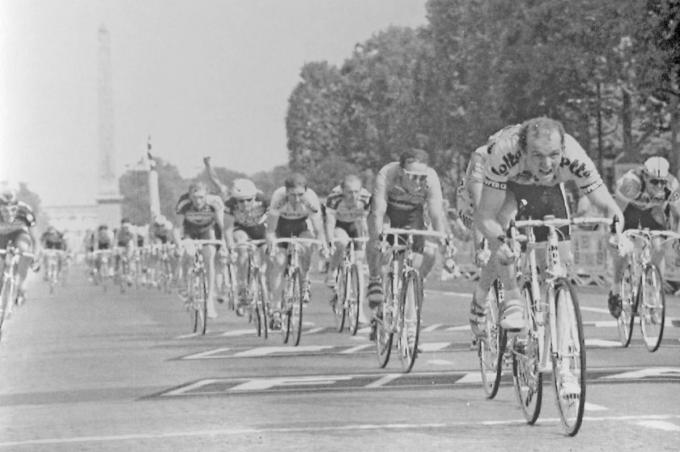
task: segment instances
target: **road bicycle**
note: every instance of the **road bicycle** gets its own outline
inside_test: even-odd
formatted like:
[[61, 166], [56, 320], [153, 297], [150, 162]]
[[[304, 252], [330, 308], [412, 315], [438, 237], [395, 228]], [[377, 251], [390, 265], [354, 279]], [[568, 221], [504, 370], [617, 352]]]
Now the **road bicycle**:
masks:
[[58, 284], [60, 279], [59, 262], [65, 260], [64, 257], [65, 253], [61, 250], [53, 249], [44, 249], [43, 253], [45, 265], [45, 276], [49, 286], [49, 290], [50, 294], [53, 294]]
[[155, 270], [156, 284], [159, 290], [165, 293], [171, 293], [175, 277], [173, 267], [173, 261], [172, 261], [175, 250], [175, 246], [170, 244], [165, 244], [160, 246], [158, 253], [157, 266]]
[[218, 290], [220, 302], [227, 301], [227, 306], [229, 310], [235, 311], [236, 315], [240, 317], [244, 316], [246, 311], [247, 306], [243, 305], [243, 306], [238, 305], [239, 297], [235, 266], [227, 252], [219, 256], [219, 277]]
[[291, 238], [278, 238], [272, 241], [272, 245], [287, 244], [286, 255], [286, 266], [283, 276], [283, 290], [281, 307], [280, 311], [281, 321], [281, 330], [283, 343], [287, 343], [291, 339], [294, 346], [299, 345], [302, 331], [303, 313], [303, 306], [305, 299], [309, 294], [304, 294], [302, 284], [302, 271], [300, 267], [299, 257], [303, 244], [314, 245], [323, 243], [317, 239], [293, 237]]
[[111, 280], [112, 273], [111, 264], [112, 250], [106, 249], [101, 250], [95, 250], [93, 253], [94, 266], [93, 271], [93, 280], [96, 285], [100, 285], [105, 293], [107, 292], [110, 278]]
[[245, 249], [247, 253], [245, 296], [248, 303], [247, 309], [249, 317], [249, 322], [254, 322], [256, 330], [258, 336], [262, 336], [267, 340], [269, 328], [268, 326], [270, 317], [267, 288], [265, 280], [265, 274], [262, 268], [262, 260], [259, 251], [261, 246], [265, 244], [266, 240], [251, 240], [249, 241], [235, 244], [235, 248]]
[[207, 330], [208, 273], [202, 252], [204, 246], [219, 246], [224, 243], [219, 240], [212, 240], [184, 239], [193, 245], [194, 249], [193, 263], [188, 271], [187, 280], [188, 284], [187, 291], [187, 306], [192, 316], [193, 332], [205, 335]]
[[364, 287], [363, 274], [361, 270], [361, 265], [357, 262], [356, 251], [357, 244], [366, 242], [368, 238], [352, 238], [346, 243], [343, 261], [336, 274], [336, 281], [332, 305], [337, 331], [341, 332], [346, 328], [351, 335], [356, 335], [358, 329], [359, 321], [361, 300], [364, 298]]
[[[613, 224], [611, 220], [604, 218], [590, 218], [556, 219], [552, 216], [545, 216], [543, 220], [524, 220], [511, 222], [509, 230], [509, 243], [512, 249], [519, 249], [521, 241], [526, 246], [521, 267], [524, 271], [519, 276], [520, 286], [524, 308], [525, 329], [518, 333], [513, 333], [508, 349], [511, 354], [513, 382], [517, 398], [527, 423], [534, 424], [540, 414], [543, 390], [543, 374], [551, 370], [559, 415], [566, 434], [570, 436], [576, 435], [582, 423], [586, 396], [586, 353], [582, 319], [577, 296], [558, 251], [558, 228], [575, 225]], [[548, 227], [548, 234], [546, 246], [546, 267], [541, 270], [540, 281], [535, 250], [543, 244], [536, 244], [534, 232], [535, 227]], [[519, 230], [526, 230], [526, 235], [520, 237]]]
[[680, 234], [669, 231], [654, 231], [646, 229], [630, 229], [621, 233], [636, 244], [635, 250], [627, 255], [621, 285], [622, 311], [617, 320], [620, 341], [624, 347], [628, 347], [631, 340], [635, 317], [639, 318], [640, 327], [645, 344], [649, 352], [655, 352], [660, 346], [663, 336], [665, 321], [665, 299], [663, 278], [659, 269], [651, 260], [652, 243], [660, 240], [659, 246], [663, 246], [666, 242], [680, 240]]
[[17, 301], [19, 292], [18, 269], [19, 264], [22, 258], [32, 260], [35, 256], [31, 253], [24, 253], [12, 245], [8, 245], [6, 249], [0, 251], [0, 255], [4, 261], [3, 270], [0, 283], [0, 339], [2, 338], [3, 328], [5, 319], [10, 316], [13, 306]]
[[[390, 228], [386, 228], [381, 235], [381, 247], [384, 253], [390, 250], [390, 259], [388, 265], [388, 270], [384, 280], [384, 296], [382, 305], [376, 319], [376, 347], [378, 363], [381, 368], [385, 367], [389, 361], [393, 344], [396, 345], [404, 372], [408, 372], [412, 369], [418, 354], [418, 346], [423, 298], [423, 280], [418, 270], [414, 265], [414, 237], [419, 236], [441, 239], [446, 237], [438, 232], [423, 230]], [[393, 244], [389, 244], [387, 239], [390, 235], [394, 238]]]

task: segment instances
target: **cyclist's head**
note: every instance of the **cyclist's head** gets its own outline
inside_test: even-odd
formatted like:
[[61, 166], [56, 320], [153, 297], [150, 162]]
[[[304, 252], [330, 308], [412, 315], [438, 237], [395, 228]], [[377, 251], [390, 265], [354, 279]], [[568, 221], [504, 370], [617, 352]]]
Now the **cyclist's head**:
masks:
[[194, 206], [199, 208], [203, 207], [206, 203], [207, 193], [207, 189], [204, 183], [199, 181], [192, 183], [189, 187], [188, 191], [191, 202]]
[[155, 215], [153, 220], [153, 224], [157, 226], [164, 226], [166, 225], [168, 221], [166, 217], [161, 214], [157, 214], [159, 215]]
[[519, 131], [519, 147], [526, 157], [527, 168], [538, 182], [547, 182], [554, 179], [559, 169], [564, 151], [565, 132], [561, 122], [545, 117], [537, 117], [523, 123]]
[[233, 183], [231, 192], [233, 197], [238, 201], [253, 201], [257, 193], [257, 189], [255, 185], [251, 180], [243, 178], [235, 179]]
[[17, 202], [17, 198], [19, 191], [19, 186], [16, 182], [12, 181], [2, 181], [0, 184], [0, 204], [13, 204]]
[[427, 187], [427, 178], [429, 170], [428, 164], [429, 156], [425, 150], [413, 148], [402, 153], [399, 161], [401, 172], [401, 186], [408, 191], [415, 192], [423, 190]]
[[643, 170], [646, 180], [646, 184], [652, 192], [662, 191], [667, 185], [669, 174], [669, 163], [664, 157], [654, 156], [646, 160], [643, 166]]
[[304, 175], [297, 173], [293, 173], [285, 180], [284, 185], [286, 189], [286, 194], [289, 202], [295, 204], [299, 203], [304, 195], [307, 189], [307, 181]]
[[130, 219], [126, 217], [125, 217], [121, 219], [121, 229], [130, 229], [132, 225]]
[[356, 203], [362, 188], [362, 183], [360, 178], [357, 175], [351, 174], [345, 177], [342, 184], [342, 189], [344, 198], [347, 202], [351, 204]]
[[103, 224], [98, 227], [98, 231], [106, 231], [108, 230], [108, 226], [104, 224]]
[[50, 234], [55, 233], [57, 232], [56, 228], [52, 225], [48, 225], [45, 232], [52, 233]]

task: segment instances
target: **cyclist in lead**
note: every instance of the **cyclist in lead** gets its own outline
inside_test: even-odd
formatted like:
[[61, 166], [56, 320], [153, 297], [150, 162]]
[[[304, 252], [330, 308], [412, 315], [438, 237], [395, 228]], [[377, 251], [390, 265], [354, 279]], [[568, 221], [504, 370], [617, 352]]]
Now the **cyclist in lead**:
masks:
[[[665, 158], [656, 156], [648, 159], [638, 168], [632, 169], [625, 173], [616, 183], [615, 198], [623, 213], [624, 220], [623, 225], [623, 230], [643, 228], [662, 231], [670, 229], [670, 214], [680, 219], [680, 183], [669, 171], [669, 163]], [[614, 255], [613, 261], [614, 275], [608, 299], [608, 307], [612, 316], [616, 318], [620, 316], [622, 308], [622, 301], [620, 292], [624, 266], [626, 261], [624, 256]], [[665, 253], [661, 240], [653, 240], [652, 245], [651, 261], [659, 268]]]
[[[441, 185], [436, 171], [427, 165], [428, 155], [424, 150], [410, 149], [402, 154], [399, 161], [389, 163], [380, 170], [376, 178], [368, 222], [369, 239], [366, 250], [369, 272], [368, 295], [369, 307], [374, 313], [374, 317], [380, 317], [379, 309], [383, 301], [384, 295], [382, 283], [383, 257], [381, 250], [380, 238], [386, 218], [389, 222], [391, 227], [422, 230], [426, 228], [426, 208], [434, 231], [446, 236], [447, 231], [446, 216], [444, 212]], [[423, 257], [415, 260], [423, 279], [429, 274], [435, 262], [436, 246], [426, 245], [425, 238], [416, 236], [414, 240], [414, 250]], [[374, 318], [371, 323], [370, 339], [375, 341], [377, 324]]]
[[[182, 238], [194, 240], [223, 240], [224, 222], [224, 205], [220, 196], [208, 195], [206, 186], [199, 181], [191, 185], [186, 193], [179, 198], [175, 213], [183, 217], [182, 230]], [[215, 305], [216, 295], [215, 287], [216, 247], [211, 245], [201, 247], [207, 271], [208, 283], [207, 316], [213, 319], [217, 317]], [[188, 288], [189, 268], [192, 264], [194, 256], [194, 249], [187, 249], [182, 262], [182, 273], [184, 277], [183, 292]], [[222, 248], [226, 249], [226, 243]]]
[[114, 233], [114, 242], [116, 245], [118, 252], [116, 253], [114, 271], [121, 277], [123, 276], [119, 273], [121, 270], [121, 254], [124, 254], [128, 260], [128, 273], [126, 276], [126, 283], [132, 286], [132, 282], [130, 270], [135, 251], [137, 248], [137, 234], [134, 230], [129, 218], [123, 218], [121, 221], [120, 228]]
[[[0, 249], [6, 249], [10, 244], [17, 248], [20, 252], [37, 254], [39, 242], [35, 239], [33, 228], [36, 221], [33, 211], [29, 205], [18, 200], [19, 186], [13, 182], [5, 181], [0, 184]], [[31, 263], [30, 259], [24, 257], [20, 260], [18, 268], [19, 280], [16, 302], [20, 303], [26, 296], [26, 276]], [[4, 260], [0, 259], [0, 275], [4, 269]]]
[[[571, 135], [566, 134], [560, 122], [544, 117], [538, 117], [527, 121], [520, 125], [509, 127], [498, 133], [489, 145], [489, 153], [484, 170], [484, 184], [475, 219], [477, 227], [488, 241], [491, 253], [489, 264], [500, 277], [505, 289], [505, 300], [500, 309], [500, 324], [505, 330], [518, 331], [524, 328], [523, 308], [512, 264], [517, 257], [517, 251], [511, 249], [506, 242], [506, 231], [509, 219], [514, 218], [520, 199], [528, 201], [526, 215], [534, 219], [541, 219], [548, 214], [560, 218], [568, 218], [568, 211], [565, 198], [560, 184], [569, 180], [574, 181], [584, 195], [609, 218], [617, 217], [623, 219], [621, 211], [604, 184], [593, 163], [584, 150]], [[480, 280], [475, 290], [474, 300], [478, 307], [474, 312], [477, 326], [483, 325], [486, 296], [490, 282]], [[564, 262], [569, 261], [569, 231], [566, 227], [562, 232], [562, 239], [560, 250]], [[536, 243], [546, 242], [547, 234], [545, 228], [536, 228]], [[514, 212], [511, 216], [505, 213], [510, 210]], [[539, 258], [539, 263], [546, 260]]]

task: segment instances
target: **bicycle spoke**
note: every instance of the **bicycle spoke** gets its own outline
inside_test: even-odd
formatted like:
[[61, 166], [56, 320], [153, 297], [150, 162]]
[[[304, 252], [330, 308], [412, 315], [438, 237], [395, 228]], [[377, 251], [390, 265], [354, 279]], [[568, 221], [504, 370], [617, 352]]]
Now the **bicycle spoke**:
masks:
[[641, 299], [638, 309], [638, 314], [640, 318], [640, 324], [645, 344], [647, 348], [650, 352], [655, 352], [660, 346], [663, 336], [665, 317], [665, 295], [663, 289], [663, 280], [657, 267], [650, 264], [645, 268], [642, 280]]

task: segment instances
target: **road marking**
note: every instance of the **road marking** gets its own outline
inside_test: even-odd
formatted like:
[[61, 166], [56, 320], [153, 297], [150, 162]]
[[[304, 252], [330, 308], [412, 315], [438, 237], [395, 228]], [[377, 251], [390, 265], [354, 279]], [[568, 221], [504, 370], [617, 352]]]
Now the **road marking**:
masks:
[[481, 383], [482, 381], [481, 373], [479, 372], [469, 372], [461, 378], [457, 380], [456, 379], [456, 384], [465, 383], [469, 384], [474, 383]]
[[584, 407], [586, 411], [606, 411], [609, 409], [608, 408], [603, 406], [592, 403], [590, 403], [586, 402]]
[[467, 331], [471, 329], [470, 325], [468, 324], [469, 325], [465, 325], [450, 327], [445, 330], [446, 331]]
[[648, 368], [627, 372], [618, 373], [599, 378], [602, 379], [609, 379], [613, 380], [622, 379], [638, 379], [652, 377], [665, 377], [667, 376], [676, 377], [680, 376], [680, 367], [665, 367], [663, 368], [660, 367], [656, 368]]
[[349, 348], [349, 349], [344, 350], [339, 354], [350, 354], [370, 347], [374, 344], [370, 343], [368, 344], [364, 344]]
[[167, 396], [180, 396], [186, 394], [186, 393], [213, 383], [220, 381], [215, 379], [206, 379], [172, 390], [167, 392], [162, 395]]
[[255, 334], [255, 333], [254, 329], [240, 329], [242, 330], [238, 330], [228, 331], [220, 334], [220, 336], [225, 337], [231, 337], [247, 335]]
[[432, 293], [436, 293], [440, 294], [447, 295], [462, 297], [471, 297], [473, 292], [465, 293], [451, 291], [447, 291], [432, 289], [427, 289], [423, 291], [425, 294]]
[[213, 356], [230, 350], [232, 349], [227, 347], [228, 348], [222, 348], [214, 349], [203, 352], [201, 352], [180, 358], [184, 360], [205, 359], [218, 359], [222, 357], [218, 356]]
[[434, 342], [432, 343], [421, 343], [419, 344], [419, 348], [424, 352], [430, 352], [442, 350], [451, 344], [450, 342]]
[[[32, 439], [0, 442], [0, 447], [6, 448], [37, 445], [51, 445], [98, 442], [98, 443], [171, 438], [195, 437], [234, 436], [249, 434], [255, 435], [264, 434], [308, 433], [329, 432], [391, 430], [446, 429], [499, 425], [519, 425], [527, 423], [524, 419], [506, 419], [508, 420], [465, 421], [442, 423], [354, 424], [323, 426], [295, 427], [267, 427], [263, 428], [247, 427], [206, 430], [191, 430], [185, 431], [132, 433], [128, 434], [99, 436], [80, 436], [61, 438], [54, 438]], [[584, 421], [590, 422], [651, 421], [659, 421], [680, 419], [680, 415], [671, 414], [665, 415], [619, 416], [595, 417], [585, 417]], [[558, 418], [541, 418], [541, 423], [552, 423], [556, 424], [562, 421]]]
[[422, 329], [422, 332], [431, 332], [442, 326], [442, 324], [434, 324], [432, 325], [431, 325]]
[[617, 341], [604, 340], [600, 339], [585, 339], [586, 347], [597, 347], [610, 348], [621, 347], [621, 343]]
[[328, 349], [334, 348], [335, 347], [330, 345], [328, 346], [304, 345], [302, 346], [293, 347], [287, 346], [276, 346], [260, 347], [236, 353], [232, 356], [237, 357], [252, 357], [265, 356], [273, 354], [294, 354], [308, 352], [317, 352]]
[[199, 335], [199, 333], [190, 333], [188, 334], [184, 334], [176, 337], [175, 339], [183, 339], [188, 338], [195, 337]]
[[680, 426], [679, 426], [667, 421], [657, 420], [645, 420], [636, 422], [637, 425], [649, 428], [657, 429], [667, 431], [680, 431]]
[[388, 374], [375, 381], [364, 386], [366, 388], [376, 388], [381, 387], [401, 377], [404, 374]]
[[307, 331], [303, 331], [303, 334], [307, 335], [310, 334], [314, 334], [319, 332], [324, 331], [328, 328], [326, 327], [316, 327], [318, 328], [314, 328]]
[[296, 386], [304, 386], [333, 385], [338, 381], [351, 380], [352, 376], [301, 376], [299, 377], [289, 377], [267, 378], [250, 380], [230, 388], [230, 391], [261, 391], [270, 389], [275, 387]]
[[588, 307], [582, 306], [579, 308], [583, 311], [587, 311], [592, 312], [601, 313], [605, 314], [610, 315], [610, 313], [608, 309], [598, 308]]

